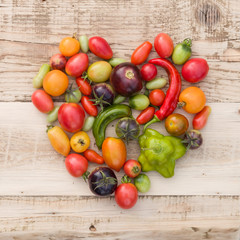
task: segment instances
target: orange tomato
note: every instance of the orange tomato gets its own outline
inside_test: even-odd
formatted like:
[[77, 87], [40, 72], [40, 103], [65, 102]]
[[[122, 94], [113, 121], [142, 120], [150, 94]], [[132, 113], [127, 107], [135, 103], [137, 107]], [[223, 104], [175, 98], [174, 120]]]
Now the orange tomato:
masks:
[[102, 153], [105, 163], [111, 168], [119, 172], [122, 167], [124, 164], [125, 163], [127, 154], [126, 149], [125, 143], [120, 139], [115, 138], [111, 137], [109, 137], [105, 139], [102, 145]]
[[188, 87], [182, 91], [179, 97], [180, 106], [182, 104], [185, 111], [192, 114], [200, 112], [204, 107], [206, 103], [206, 98], [204, 93], [200, 88], [196, 87]]
[[54, 96], [59, 96], [63, 94], [66, 90], [68, 86], [69, 81], [67, 75], [61, 71], [59, 70], [51, 70], [44, 78], [43, 83], [43, 87], [44, 89], [49, 95]]
[[83, 131], [81, 131], [76, 133], [71, 137], [70, 142], [71, 147], [75, 152], [80, 153], [81, 153], [87, 150], [90, 144], [90, 139], [87, 133]]
[[59, 45], [59, 49], [62, 54], [67, 57], [70, 57], [78, 53], [80, 49], [80, 45], [79, 41], [75, 38], [71, 37], [67, 37], [62, 39]]

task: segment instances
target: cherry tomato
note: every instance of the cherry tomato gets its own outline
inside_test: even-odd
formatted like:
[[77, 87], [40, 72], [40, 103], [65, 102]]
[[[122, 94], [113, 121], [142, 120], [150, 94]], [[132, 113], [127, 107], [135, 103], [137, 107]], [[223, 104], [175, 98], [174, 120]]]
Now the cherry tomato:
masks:
[[88, 162], [86, 158], [79, 154], [73, 153], [69, 155], [68, 155], [65, 160], [65, 165], [69, 173], [74, 177], [81, 177], [87, 170], [88, 166]]
[[118, 205], [122, 208], [125, 209], [129, 209], [133, 207], [136, 203], [138, 198], [138, 192], [136, 187], [131, 183], [123, 183], [118, 186], [115, 192], [115, 200]]
[[67, 57], [70, 57], [78, 53], [80, 49], [80, 45], [79, 41], [75, 38], [71, 37], [67, 37], [63, 39], [62, 39], [59, 45], [59, 49], [62, 54]]
[[139, 192], [144, 193], [148, 192], [150, 190], [151, 184], [149, 177], [145, 174], [141, 174], [137, 176], [134, 180], [134, 184]]
[[134, 178], [136, 177], [140, 174], [141, 170], [141, 166], [139, 162], [135, 160], [131, 159], [127, 161], [126, 161], [124, 165], [124, 171], [128, 177], [129, 176], [130, 178]]
[[63, 129], [69, 132], [75, 132], [80, 131], [83, 126], [84, 122], [85, 115], [84, 111], [81, 106], [76, 103], [65, 103], [63, 104], [62, 104], [58, 112], [58, 118], [59, 122]]
[[73, 150], [74, 151], [78, 153], [81, 153], [87, 150], [90, 144], [90, 139], [87, 133], [83, 131], [81, 131], [76, 133], [71, 137], [70, 142], [71, 147]]
[[173, 42], [169, 35], [165, 33], [159, 33], [156, 37], [154, 41], [154, 45], [155, 49], [159, 56], [163, 58], [167, 58], [171, 56], [174, 48]]
[[113, 138], [114, 137], [109, 137], [105, 139], [102, 145], [102, 152], [105, 163], [111, 168], [119, 172], [126, 160], [126, 155], [127, 155], [126, 151], [126, 147], [124, 143], [121, 139]]
[[136, 64], [134, 65], [139, 65], [143, 63], [148, 57], [150, 53], [152, 48], [152, 44], [148, 41], [146, 41], [135, 49], [131, 57], [131, 63]]
[[83, 153], [84, 155], [84, 156], [88, 161], [99, 164], [103, 164], [104, 162], [104, 161], [103, 157], [98, 154], [98, 153], [93, 150], [89, 149], [88, 149]]
[[211, 108], [210, 106], [206, 106], [198, 113], [197, 113], [193, 119], [192, 124], [194, 129], [199, 130], [205, 127], [206, 124], [209, 116], [211, 112]]
[[204, 107], [206, 103], [206, 98], [204, 93], [200, 88], [196, 87], [188, 87], [182, 91], [179, 97], [179, 102], [180, 102], [179, 106], [183, 105], [182, 106], [182, 107], [186, 112], [191, 113], [197, 113], [201, 111]]
[[84, 71], [86, 71], [88, 67], [89, 62], [88, 55], [84, 53], [78, 53], [70, 58], [67, 62], [65, 69], [66, 73], [71, 76], [78, 77], [82, 75]]
[[156, 89], [152, 91], [151, 91], [149, 95], [149, 99], [151, 104], [155, 106], [159, 106], [162, 105], [163, 102], [165, 97], [165, 93], [160, 89]]
[[50, 64], [52, 69], [61, 70], [63, 70], [64, 69], [67, 62], [67, 59], [61, 54], [56, 54], [52, 56], [50, 60]]
[[144, 64], [141, 69], [141, 74], [144, 80], [146, 81], [150, 81], [156, 77], [157, 73], [157, 69], [155, 65], [150, 63], [146, 63], [148, 64]]
[[185, 80], [192, 83], [196, 83], [204, 79], [208, 73], [209, 69], [209, 68], [208, 64], [206, 60], [201, 58], [193, 58], [195, 59], [191, 59], [184, 64], [182, 70], [182, 75]]
[[149, 107], [145, 109], [138, 115], [138, 117], [136, 119], [137, 122], [142, 125], [143, 124], [144, 124], [150, 121], [153, 117], [155, 112], [155, 108], [153, 107]]
[[63, 94], [66, 90], [68, 87], [69, 80], [66, 74], [59, 70], [51, 70], [44, 78], [43, 83], [43, 87], [44, 89], [49, 95], [54, 96], [59, 96]]
[[187, 118], [183, 115], [176, 113], [175, 113], [168, 116], [165, 121], [165, 127], [168, 133], [174, 136], [179, 136], [185, 133], [187, 130], [189, 126], [189, 123]]
[[76, 77], [76, 82], [79, 88], [79, 89], [83, 95], [90, 95], [92, 91], [92, 90], [91, 86], [87, 80], [88, 79], [86, 79], [82, 77], [78, 77], [77, 79]]
[[43, 90], [39, 89], [34, 92], [31, 97], [32, 102], [36, 108], [40, 111], [44, 113], [47, 113], [54, 109], [54, 104], [52, 98]]
[[96, 117], [98, 114], [98, 110], [96, 106], [92, 101], [89, 100], [91, 99], [87, 96], [83, 96], [81, 99], [81, 103], [85, 111], [90, 115]]
[[94, 36], [89, 39], [89, 48], [92, 53], [101, 58], [107, 60], [112, 58], [113, 54], [112, 50], [110, 46], [107, 41], [103, 38], [98, 36]]

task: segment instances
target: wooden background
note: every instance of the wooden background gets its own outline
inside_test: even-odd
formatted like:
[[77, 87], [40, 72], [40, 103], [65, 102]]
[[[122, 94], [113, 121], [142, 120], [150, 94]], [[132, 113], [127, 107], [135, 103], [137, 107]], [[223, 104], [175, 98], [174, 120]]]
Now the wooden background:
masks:
[[[152, 239], [173, 240], [182, 239], [186, 240], [211, 239], [223, 240], [230, 239], [238, 240], [240, 232], [240, 101], [240, 5], [238, 0], [218, 0], [214, 1], [182, 0], [176, 1], [148, 0], [82, 0], [0, 0], [0, 162], [0, 240], [13, 239], [17, 240], [50, 239]], [[186, 153], [185, 157], [177, 162], [174, 178], [165, 179], [156, 173], [148, 174], [153, 184], [149, 194], [140, 196], [137, 205], [129, 210], [122, 210], [116, 204], [113, 197], [99, 198], [92, 195], [87, 186], [81, 179], [74, 179], [65, 171], [64, 158], [54, 152], [48, 141], [45, 131], [46, 125], [45, 115], [37, 111], [31, 103], [31, 95], [33, 91], [32, 80], [42, 63], [48, 62], [51, 55], [58, 52], [58, 43], [64, 36], [69, 36], [74, 32], [90, 36], [99, 35], [107, 39], [114, 52], [114, 56], [129, 59], [133, 50], [145, 40], [153, 41], [158, 32], [167, 32], [177, 43], [188, 37], [193, 39], [193, 56], [206, 58], [211, 70], [205, 80], [196, 85], [203, 89], [207, 97], [207, 102], [212, 108], [212, 114], [206, 127], [203, 131], [204, 143], [200, 149]], [[139, 150], [136, 142], [128, 146], [128, 158], [137, 158]], [[163, 123], [158, 123], [153, 126], [165, 134]], [[114, 135], [114, 127], [109, 127], [107, 135]], [[167, 76], [163, 71], [159, 70], [159, 76]], [[183, 80], [183, 88], [191, 85]], [[158, 56], [152, 51], [150, 58]], [[96, 60], [90, 53], [91, 61]], [[119, 179], [123, 172], [118, 173]], [[91, 164], [90, 169], [96, 167]], [[187, 115], [190, 121], [192, 117]], [[60, 103], [61, 99], [55, 101]]]

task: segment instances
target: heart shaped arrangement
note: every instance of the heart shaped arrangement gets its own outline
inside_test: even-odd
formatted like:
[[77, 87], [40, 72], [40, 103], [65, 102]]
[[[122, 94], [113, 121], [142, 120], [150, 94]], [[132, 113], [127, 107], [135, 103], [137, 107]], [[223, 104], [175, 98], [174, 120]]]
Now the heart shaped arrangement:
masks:
[[[106, 40], [98, 36], [88, 38], [87, 36], [73, 37], [67, 37], [61, 40], [59, 47], [60, 53], [53, 55], [50, 60], [50, 64], [43, 64], [33, 80], [33, 87], [37, 88], [32, 95], [32, 102], [39, 111], [47, 114], [47, 121], [51, 124], [58, 120], [61, 126], [48, 125], [47, 132], [51, 144], [56, 151], [66, 157], [65, 162], [67, 171], [74, 177], [83, 177], [89, 184], [89, 188], [96, 196], [107, 196], [115, 193], [115, 200], [120, 207], [127, 209], [132, 207], [136, 204], [138, 197], [138, 191], [144, 193], [150, 189], [150, 181], [147, 175], [140, 172], [156, 171], [166, 178], [174, 176], [175, 161], [184, 156], [188, 149], [196, 149], [202, 145], [202, 136], [199, 130], [205, 126], [212, 108], [206, 105], [206, 96], [200, 88], [193, 86], [186, 88], [181, 93], [181, 76], [174, 64], [183, 65], [181, 75], [187, 81], [193, 83], [201, 81], [206, 77], [209, 67], [206, 60], [199, 58], [190, 59], [191, 55], [191, 39], [186, 39], [175, 46], [170, 36], [165, 33], [159, 33], [154, 40], [154, 47], [160, 58], [152, 59], [145, 63], [152, 49], [152, 45], [148, 40], [135, 49], [131, 56], [131, 62], [121, 58], [113, 57], [113, 51]], [[126, 144], [130, 144], [134, 140], [138, 141], [141, 151], [137, 160], [131, 159], [126, 161], [127, 155]], [[150, 124], [165, 120], [165, 128], [170, 135], [166, 136], [153, 129], [148, 128]], [[162, 89], [167, 83], [166, 79], [157, 77], [157, 65], [167, 70], [169, 78], [169, 87], [165, 94]], [[105, 137], [105, 130], [110, 123], [119, 118], [115, 129], [117, 137]], [[189, 130], [189, 121], [184, 115], [172, 112], [178, 107], [182, 107], [187, 113], [194, 114], [192, 123], [193, 129]], [[89, 149], [90, 143], [88, 131], [92, 131], [98, 149], [102, 151], [102, 156], [93, 149]], [[66, 102], [60, 106], [54, 106], [53, 98], [64, 94]], [[87, 171], [89, 162], [100, 164], [106, 164], [107, 166], [97, 168], [90, 173]], [[89, 65], [88, 50], [101, 59]], [[119, 171], [123, 168], [125, 173], [119, 185], [114, 170]], [[73, 88], [73, 83], [69, 84], [69, 76], [75, 77], [78, 88]], [[141, 111], [136, 119], [132, 116], [132, 109]], [[65, 131], [72, 133], [70, 140]], [[141, 134], [140, 125], [145, 125]], [[76, 153], [70, 153], [71, 149]], [[141, 65], [140, 70], [137, 65]]]

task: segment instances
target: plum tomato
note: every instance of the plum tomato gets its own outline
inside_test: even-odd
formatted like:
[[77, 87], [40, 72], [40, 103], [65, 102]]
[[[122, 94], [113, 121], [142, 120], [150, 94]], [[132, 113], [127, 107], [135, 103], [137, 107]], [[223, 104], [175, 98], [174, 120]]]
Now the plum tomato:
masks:
[[131, 159], [129, 160], [127, 160], [124, 165], [124, 170], [125, 174], [131, 178], [135, 178], [136, 177], [140, 174], [141, 170], [141, 165], [138, 161]]
[[101, 156], [95, 151], [91, 149], [87, 149], [84, 153], [83, 152], [84, 156], [88, 161], [99, 164], [103, 164], [104, 162], [104, 160], [102, 156]]
[[76, 133], [71, 137], [70, 142], [71, 147], [73, 150], [74, 151], [78, 153], [81, 153], [87, 150], [90, 144], [90, 139], [87, 133], [83, 131], [81, 131]]
[[157, 73], [157, 69], [155, 65], [150, 63], [146, 63], [148, 64], [144, 64], [141, 69], [140, 71], [142, 76], [145, 81], [150, 81], [154, 79], [156, 77]]
[[174, 48], [173, 42], [169, 35], [165, 33], [159, 33], [156, 37], [154, 41], [154, 45], [155, 49], [159, 56], [163, 58], [167, 58], [171, 56]]
[[167, 131], [170, 135], [177, 136], [179, 136], [183, 134], [188, 130], [189, 124], [188, 120], [184, 115], [176, 113], [175, 113], [168, 116], [165, 121], [165, 127]]
[[203, 111], [201, 111], [194, 116], [192, 123], [194, 129], [199, 130], [205, 127], [206, 124], [209, 116], [211, 112], [211, 108], [210, 106], [206, 106], [201, 110]]
[[151, 104], [155, 106], [161, 106], [165, 98], [165, 92], [164, 94], [163, 90], [159, 89], [154, 89], [156, 90], [151, 91], [149, 95], [149, 99]]
[[145, 109], [138, 115], [138, 118], [137, 116], [136, 120], [140, 125], [144, 124], [148, 122], [154, 117], [155, 109], [154, 107], [149, 107]]
[[91, 102], [91, 99], [87, 96], [83, 96], [81, 99], [81, 103], [85, 111], [90, 115], [96, 117], [98, 114], [98, 110], [96, 104], [95, 106], [92, 100]]
[[143, 43], [135, 49], [131, 57], [131, 63], [136, 64], [134, 65], [139, 65], [146, 61], [150, 53], [152, 48], [152, 44], [148, 41], [147, 41]]
[[78, 40], [76, 38], [72, 37], [67, 37], [62, 39], [59, 45], [59, 49], [62, 54], [63, 55], [67, 57], [70, 57], [78, 53], [80, 49], [80, 44]]
[[88, 79], [86, 79], [83, 77], [78, 77], [77, 79], [76, 77], [76, 82], [79, 88], [79, 89], [83, 95], [91, 95], [92, 90], [91, 86], [87, 80]]

